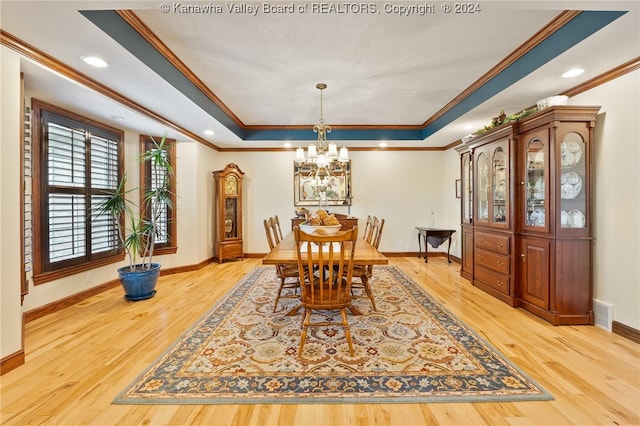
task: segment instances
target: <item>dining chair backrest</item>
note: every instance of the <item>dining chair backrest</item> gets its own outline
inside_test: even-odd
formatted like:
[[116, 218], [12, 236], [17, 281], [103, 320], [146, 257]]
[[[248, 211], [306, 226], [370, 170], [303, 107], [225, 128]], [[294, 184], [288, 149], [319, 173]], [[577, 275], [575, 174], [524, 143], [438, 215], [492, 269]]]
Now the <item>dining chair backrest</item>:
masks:
[[375, 234], [373, 238], [372, 239], [372, 246], [378, 249], [379, 247], [383, 229], [384, 227], [385, 219], [379, 219]]
[[366, 229], [364, 236], [365, 241], [371, 244], [373, 240], [373, 237], [376, 231], [376, 224], [378, 221], [376, 217], [377, 216], [368, 216], [367, 223], [365, 230]]
[[275, 244], [279, 244], [282, 239], [279, 234], [277, 230], [276, 222], [276, 218], [271, 216], [268, 220], [271, 228], [271, 231]]
[[334, 235], [324, 235], [308, 234], [302, 231], [296, 226], [294, 228], [299, 274], [302, 285], [301, 304], [307, 309], [342, 309], [351, 305], [351, 294], [350, 290], [353, 274], [353, 263], [357, 234], [357, 226], [350, 230], [341, 231]]
[[370, 231], [372, 224], [372, 219], [371, 215], [368, 215], [363, 233], [363, 239], [367, 240], [366, 239], [366, 238]]
[[[385, 219], [375, 219], [376, 222], [373, 227], [374, 229], [374, 234], [372, 237], [371, 245], [378, 250], [382, 234], [382, 231], [384, 227]], [[372, 276], [373, 265], [368, 263], [365, 267], [366, 274], [370, 277]]]
[[374, 245], [374, 242], [379, 232], [380, 222], [380, 221], [376, 216], [372, 216], [372, 223], [370, 231], [370, 233], [367, 237], [366, 240], [369, 244]]
[[273, 222], [274, 232], [277, 236], [277, 238], [280, 242], [284, 239], [279, 220], [278, 215], [273, 216]]
[[269, 246], [270, 251], [271, 250], [275, 247], [274, 239], [272, 233], [272, 229], [270, 221], [271, 218], [263, 220], [267, 241]]

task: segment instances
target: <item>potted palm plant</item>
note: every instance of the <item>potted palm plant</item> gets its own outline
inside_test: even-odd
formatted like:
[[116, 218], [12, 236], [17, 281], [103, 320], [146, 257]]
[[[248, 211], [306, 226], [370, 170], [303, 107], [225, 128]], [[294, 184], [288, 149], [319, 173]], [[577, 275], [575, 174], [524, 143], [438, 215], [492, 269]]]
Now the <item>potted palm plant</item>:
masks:
[[172, 207], [172, 202], [169, 183], [173, 168], [169, 161], [165, 147], [167, 137], [166, 133], [158, 143], [152, 138], [154, 146], [150, 149], [140, 154], [138, 161], [149, 163], [154, 171], [153, 175], [157, 178], [142, 195], [141, 200], [143, 204], [139, 210], [131, 207], [136, 205], [127, 198], [127, 194], [137, 189], [126, 190], [127, 175], [124, 173], [115, 190], [107, 193], [105, 198], [94, 210], [95, 216], [106, 216], [111, 218], [116, 224], [119, 242], [125, 252], [129, 264], [118, 269], [119, 277], [125, 292], [125, 300], [143, 300], [153, 297], [156, 293], [155, 287], [160, 273], [160, 264], [153, 262], [154, 247], [158, 230], [158, 223], [164, 209]]

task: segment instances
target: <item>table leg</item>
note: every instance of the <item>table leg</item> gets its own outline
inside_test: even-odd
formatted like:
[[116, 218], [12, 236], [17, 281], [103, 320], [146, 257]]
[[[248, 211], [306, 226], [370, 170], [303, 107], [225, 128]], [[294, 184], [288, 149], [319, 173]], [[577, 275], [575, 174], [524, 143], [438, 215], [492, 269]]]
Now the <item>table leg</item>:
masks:
[[[422, 257], [421, 256], [421, 250], [422, 252], [421, 245], [421, 233], [422, 232], [418, 231], [418, 235], [419, 251], [418, 258]], [[426, 244], [426, 239], [425, 241], [425, 246]]]
[[450, 256], [451, 237], [451, 233], [449, 236], [448, 242], [448, 246], [447, 257], [448, 263], [451, 263]]
[[427, 238], [427, 234], [426, 232], [424, 236], [425, 250], [425, 263], [428, 263], [428, 245]]

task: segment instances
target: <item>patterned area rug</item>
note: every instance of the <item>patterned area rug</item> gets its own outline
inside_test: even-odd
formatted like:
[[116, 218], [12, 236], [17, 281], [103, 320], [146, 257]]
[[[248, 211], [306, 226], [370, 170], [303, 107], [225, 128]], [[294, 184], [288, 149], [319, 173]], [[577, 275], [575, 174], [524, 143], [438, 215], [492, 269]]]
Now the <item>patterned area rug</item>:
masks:
[[[356, 356], [351, 358], [342, 327], [338, 325], [310, 329], [302, 358], [297, 358], [302, 311], [293, 317], [285, 315], [296, 303], [296, 299], [281, 299], [277, 313], [272, 312], [278, 281], [272, 267], [260, 267], [248, 274], [233, 289], [115, 399], [116, 404], [232, 404], [255, 403], [406, 403], [547, 400], [553, 397], [529, 378], [495, 349], [452, 315], [399, 269], [395, 267], [375, 267], [372, 282], [378, 311], [372, 312], [368, 298], [357, 298], [354, 303], [364, 315], [349, 315]], [[339, 315], [327, 312], [325, 317], [339, 320]]]

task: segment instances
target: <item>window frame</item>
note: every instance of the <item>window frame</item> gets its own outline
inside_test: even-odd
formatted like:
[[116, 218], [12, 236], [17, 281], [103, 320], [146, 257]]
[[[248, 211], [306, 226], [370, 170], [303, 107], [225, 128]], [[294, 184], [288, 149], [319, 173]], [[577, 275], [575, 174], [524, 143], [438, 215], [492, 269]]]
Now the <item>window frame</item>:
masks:
[[[120, 247], [115, 249], [91, 255], [90, 250], [84, 256], [60, 263], [56, 266], [52, 267], [47, 258], [49, 243], [49, 237], [44, 235], [47, 227], [45, 223], [48, 219], [48, 214], [44, 210], [47, 205], [48, 168], [46, 163], [47, 131], [45, 119], [50, 116], [58, 117], [63, 121], [72, 121], [83, 127], [95, 130], [97, 134], [103, 136], [107, 134], [118, 142], [117, 167], [118, 180], [122, 177], [124, 170], [124, 131], [117, 129], [64, 109], [36, 99], [32, 99], [33, 125], [33, 219], [33, 237], [34, 241], [33, 258], [33, 280], [36, 285], [66, 277], [85, 271], [124, 260], [124, 253]], [[92, 189], [85, 189], [84, 194], [90, 194]], [[85, 131], [85, 135], [89, 137], [93, 133]], [[90, 239], [90, 232], [85, 236], [85, 240]], [[89, 217], [87, 229], [91, 228]], [[88, 183], [90, 186], [90, 176], [87, 176]]]
[[[159, 255], [173, 254], [177, 252], [177, 206], [176, 202], [177, 198], [176, 185], [176, 140], [167, 138], [164, 146], [167, 153], [169, 162], [173, 168], [173, 172], [170, 176], [168, 187], [170, 194], [172, 207], [168, 209], [167, 222], [167, 243], [155, 242], [153, 252], [154, 256]], [[149, 212], [144, 212], [145, 205], [144, 198], [144, 194], [148, 191], [149, 183], [151, 179], [151, 164], [148, 162], [141, 162], [139, 169], [140, 192], [139, 194], [140, 200], [139, 204], [140, 208], [140, 215], [149, 216]], [[162, 137], [140, 135], [139, 140], [139, 152], [142, 153], [150, 149], [155, 148], [154, 139], [157, 144], [162, 140]], [[151, 208], [147, 205], [147, 209]]]

